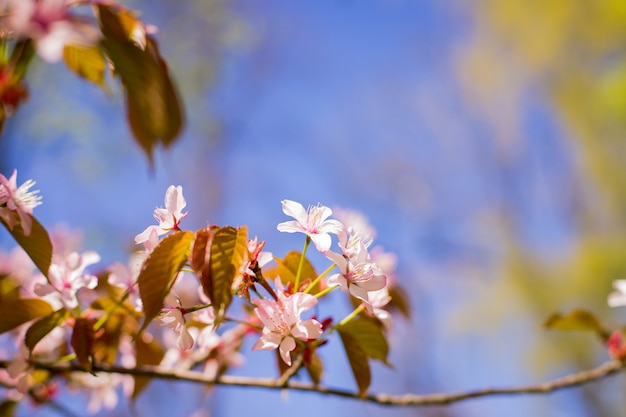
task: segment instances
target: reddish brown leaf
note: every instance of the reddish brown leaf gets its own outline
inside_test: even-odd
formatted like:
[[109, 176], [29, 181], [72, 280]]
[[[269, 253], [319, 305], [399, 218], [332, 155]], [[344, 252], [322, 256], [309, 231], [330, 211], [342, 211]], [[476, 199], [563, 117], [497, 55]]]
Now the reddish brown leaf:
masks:
[[94, 336], [93, 325], [95, 321], [93, 319], [81, 318], [76, 318], [71, 338], [71, 345], [75, 353], [79, 364], [88, 370], [91, 370], [93, 365], [91, 358], [93, 350]]

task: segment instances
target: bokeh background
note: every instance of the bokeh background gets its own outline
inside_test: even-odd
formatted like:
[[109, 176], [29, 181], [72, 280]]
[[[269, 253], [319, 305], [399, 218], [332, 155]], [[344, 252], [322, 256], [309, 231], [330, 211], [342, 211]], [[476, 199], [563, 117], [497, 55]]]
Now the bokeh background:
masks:
[[[189, 215], [183, 226], [192, 230], [210, 223], [248, 226], [277, 256], [302, 246], [301, 238], [276, 232], [276, 223], [286, 220], [279, 202], [285, 198], [361, 210], [378, 230], [377, 243], [398, 255], [398, 277], [412, 300], [412, 320], [397, 319], [390, 337], [392, 370], [375, 364], [371, 392], [427, 393], [525, 385], [595, 366], [609, 357], [592, 334], [548, 332], [541, 325], [551, 313], [580, 307], [594, 311], [604, 324], [615, 327], [626, 321], [626, 311], [605, 306], [612, 281], [626, 276], [626, 4], [620, 0], [586, 2], [518, 0], [496, 1], [324, 0], [315, 2], [226, 0], [136, 0], [123, 3], [141, 12], [142, 20], [159, 26], [158, 40], [180, 89], [187, 112], [186, 132], [172, 149], [158, 154], [154, 171], [130, 137], [119, 89], [113, 81], [109, 95], [70, 74], [63, 64], [45, 65], [38, 60], [29, 71], [30, 99], [8, 123], [0, 141], [0, 168], [7, 175], [17, 166], [18, 180], [35, 179], [45, 202], [34, 213], [47, 228], [62, 226], [82, 232], [84, 247], [102, 254], [101, 268], [127, 258], [135, 235], [152, 222], [152, 209], [163, 204], [164, 190], [171, 184], [184, 186]], [[365, 416], [622, 416], [624, 408], [624, 377], [617, 376], [577, 389], [538, 396], [484, 398], [441, 407], [395, 409], [316, 395], [221, 387], [206, 391], [190, 384], [153, 383], [132, 408], [126, 402], [101, 416], [146, 415], [190, 416], [201, 407], [207, 415], [320, 416], [358, 413]], [[326, 365], [325, 385], [355, 387], [339, 344], [320, 353]], [[236, 375], [274, 376], [273, 357], [254, 352]], [[64, 407], [80, 416], [86, 401], [77, 393], [58, 399]], [[20, 415], [59, 415], [59, 411], [23, 405]], [[0, 244], [7, 249], [14, 244], [4, 232]]]

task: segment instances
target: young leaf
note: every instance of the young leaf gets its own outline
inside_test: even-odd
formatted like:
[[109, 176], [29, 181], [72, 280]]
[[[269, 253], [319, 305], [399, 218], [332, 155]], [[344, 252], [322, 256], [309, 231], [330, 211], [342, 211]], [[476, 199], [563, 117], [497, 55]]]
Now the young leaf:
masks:
[[[265, 272], [264, 275], [269, 278], [274, 278], [279, 275], [283, 284], [291, 283], [294, 284], [301, 256], [300, 252], [294, 250], [287, 253], [283, 259], [276, 257], [274, 259], [278, 265], [277, 267]], [[312, 281], [318, 276], [313, 266], [309, 260], [305, 258], [302, 271], [302, 274], [300, 282], [305, 282], [307, 279]], [[313, 289], [313, 293], [319, 292], [319, 286]]]
[[27, 214], [31, 219], [32, 224], [30, 234], [26, 237], [20, 223], [11, 230], [5, 222], [1, 221], [17, 242], [25, 251], [43, 275], [47, 277], [52, 258], [52, 244], [45, 228], [31, 215]]
[[566, 331], [591, 331], [596, 333], [603, 338], [607, 338], [610, 332], [604, 329], [595, 316], [591, 312], [581, 309], [576, 309], [565, 315], [556, 312], [548, 318], [544, 324], [545, 328]]
[[[163, 350], [160, 344], [149, 333], [144, 333], [136, 339], [135, 344], [137, 362], [137, 366], [148, 365], [159, 365], [164, 356]], [[151, 379], [147, 377], [134, 377], [135, 383], [132, 398], [134, 401], [145, 388]]]
[[39, 299], [20, 299], [15, 301], [5, 302], [1, 302], [0, 307], [0, 333], [4, 333], [32, 320], [49, 314], [53, 312], [53, 310], [49, 303]]
[[91, 358], [93, 350], [94, 336], [93, 325], [95, 321], [93, 319], [81, 318], [77, 318], [75, 321], [71, 338], [71, 345], [81, 366], [88, 370], [92, 369], [92, 363]]
[[248, 259], [247, 238], [247, 229], [245, 226], [238, 228], [227, 226], [216, 230], [211, 243], [210, 252], [210, 271], [206, 276], [202, 276], [201, 284], [205, 293], [210, 299], [217, 317], [216, 324], [223, 317], [232, 300], [232, 288], [234, 280], [241, 275], [243, 266]]
[[104, 86], [104, 81], [106, 65], [102, 51], [99, 46], [89, 46], [65, 45], [63, 52], [63, 57], [65, 62], [69, 69], [81, 77], [100, 86]]
[[210, 272], [210, 248], [214, 233], [211, 226], [197, 231], [195, 237], [191, 253], [190, 260], [191, 267], [201, 281], [209, 278], [203, 278], [203, 276], [207, 276]]
[[375, 320], [364, 318], [356, 318], [339, 327], [342, 333], [348, 333], [369, 357], [383, 362], [386, 366], [391, 366], [387, 361], [389, 349], [388, 343], [382, 330], [382, 326]]
[[358, 387], [360, 396], [364, 398], [371, 382], [371, 373], [367, 354], [357, 339], [349, 332], [342, 327], [341, 326], [338, 330], [355, 379]]
[[132, 17], [119, 9], [100, 4], [98, 7], [100, 24], [104, 37], [101, 44], [114, 66], [115, 72], [120, 78], [126, 92], [127, 114], [134, 137], [152, 163], [152, 150], [160, 141], [166, 147], [172, 144], [179, 134], [183, 123], [183, 113], [177, 90], [169, 76], [166, 64], [160, 54], [155, 40], [146, 34], [146, 44], [142, 47], [130, 39], [129, 27], [133, 27]]
[[144, 330], [148, 325], [160, 312], [163, 305], [163, 301], [169, 292], [177, 275], [185, 264], [189, 256], [191, 244], [194, 237], [194, 233], [189, 231], [181, 231], [172, 234], [163, 239], [156, 247], [145, 261], [138, 277], [138, 283], [140, 295], [143, 304], [145, 319], [140, 332]]
[[315, 349], [311, 349], [309, 352], [305, 351], [304, 365], [306, 368], [310, 377], [314, 384], [319, 384], [322, 378], [323, 372], [323, 364], [320, 358], [317, 354]]
[[25, 337], [25, 346], [32, 352], [39, 341], [40, 341], [55, 328], [59, 326], [65, 322], [69, 316], [69, 312], [64, 307], [40, 319], [31, 325], [26, 332]]

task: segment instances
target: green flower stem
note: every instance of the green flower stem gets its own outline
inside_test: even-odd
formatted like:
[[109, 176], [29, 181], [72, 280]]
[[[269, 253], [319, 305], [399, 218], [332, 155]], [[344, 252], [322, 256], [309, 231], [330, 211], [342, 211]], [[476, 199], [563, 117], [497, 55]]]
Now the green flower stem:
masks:
[[226, 321], [235, 323], [247, 326], [251, 328], [255, 329], [262, 332], [263, 326], [251, 324], [251, 323], [243, 321], [244, 320], [234, 319], [236, 318], [225, 317], [224, 320]]
[[333, 264], [318, 276], [304, 291], [304, 293], [308, 293], [320, 282], [322, 278], [328, 274], [331, 270], [335, 268], [336, 264], [333, 263]]
[[341, 286], [338, 284], [329, 287], [321, 291], [317, 294], [315, 294], [315, 297], [319, 299], [320, 298], [339, 287]]
[[346, 324], [350, 321], [356, 317], [365, 309], [365, 305], [361, 304], [356, 308], [351, 313], [338, 323], [336, 327], [340, 327]]
[[309, 245], [311, 241], [310, 237], [307, 234], [305, 241], [305, 242], [298, 267], [298, 269], [296, 275], [294, 286], [294, 292], [297, 292], [299, 287], [302, 271], [304, 264], [306, 253]]
[[210, 307], [212, 307], [212, 304], [207, 304], [203, 305], [199, 305], [188, 308], [184, 308], [185, 314], [191, 313]]

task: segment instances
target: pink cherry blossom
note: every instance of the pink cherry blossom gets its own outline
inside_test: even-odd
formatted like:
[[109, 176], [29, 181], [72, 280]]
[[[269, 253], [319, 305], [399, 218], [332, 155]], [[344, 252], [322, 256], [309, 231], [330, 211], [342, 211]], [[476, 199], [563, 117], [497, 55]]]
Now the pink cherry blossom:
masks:
[[160, 317], [161, 322], [165, 324], [173, 330], [178, 336], [177, 342], [178, 346], [181, 350], [190, 350], [194, 344], [194, 339], [187, 328], [183, 310], [180, 306], [178, 307], [169, 307], [163, 308], [163, 313]]
[[138, 254], [131, 258], [129, 266], [124, 265], [116, 261], [109, 269], [108, 283], [111, 285], [128, 291], [129, 300], [134, 307], [136, 311], [142, 311], [143, 307], [142, 301], [139, 294], [139, 290], [136, 284], [137, 278], [141, 269], [143, 257]]
[[94, 289], [98, 283], [97, 277], [93, 275], [85, 273], [85, 268], [100, 261], [100, 257], [95, 251], [88, 251], [81, 254], [74, 252], [70, 253], [67, 257], [51, 265], [48, 274], [50, 284], [35, 284], [34, 292], [39, 296], [56, 295], [67, 309], [72, 309], [78, 306], [77, 291], [83, 288]]
[[300, 203], [290, 200], [282, 200], [282, 206], [283, 212], [287, 215], [293, 217], [295, 221], [288, 221], [278, 224], [277, 229], [282, 232], [292, 233], [299, 232], [305, 233], [313, 242], [318, 251], [325, 252], [329, 250], [331, 245], [331, 239], [330, 234], [338, 234], [343, 230], [343, 226], [338, 220], [327, 220], [332, 214], [332, 210], [328, 207], [319, 204], [316, 206], [309, 206], [307, 211]]
[[29, 179], [17, 188], [16, 182], [17, 170], [14, 170], [9, 180], [4, 175], [0, 174], [0, 217], [8, 224], [11, 229], [15, 226], [16, 222], [15, 212], [19, 218], [25, 235], [29, 235], [32, 228], [31, 219], [28, 215], [32, 214], [33, 208], [41, 204], [41, 197], [37, 194], [39, 190], [30, 191], [30, 188], [35, 185], [35, 181]]
[[338, 236], [339, 240], [339, 245], [344, 255], [349, 257], [353, 255], [355, 251], [359, 250], [359, 246], [362, 241], [364, 248], [369, 248], [373, 241], [376, 235], [376, 231], [369, 223], [367, 219], [361, 212], [350, 209], [334, 208], [334, 216], [345, 226]]
[[258, 299], [252, 301], [257, 307], [254, 312], [264, 325], [260, 339], [253, 345], [253, 350], [272, 350], [278, 348], [282, 359], [287, 365], [291, 365], [290, 352], [296, 348], [296, 339], [305, 341], [319, 337], [322, 333], [322, 324], [314, 319], [302, 320], [300, 316], [304, 311], [308, 310], [317, 304], [317, 298], [311, 295], [300, 292], [286, 296], [281, 289], [280, 278], [276, 278], [278, 300]]
[[66, 45], [91, 45], [97, 42], [96, 30], [84, 21], [68, 13], [68, 1], [64, 0], [7, 0], [8, 14], [2, 21], [10, 31], [21, 37], [27, 37], [33, 39], [38, 55], [47, 62], [58, 62], [63, 56], [63, 50]]
[[608, 305], [611, 307], [626, 306], [626, 280], [621, 279], [613, 281], [613, 287], [617, 290], [609, 294], [608, 299]]
[[186, 217], [188, 213], [181, 212], [186, 206], [186, 201], [183, 195], [183, 191], [182, 186], [178, 186], [170, 185], [166, 191], [164, 202], [166, 208], [156, 208], [153, 214], [155, 219], [159, 222], [159, 226], [149, 226], [141, 233], [134, 238], [137, 244], [148, 241], [153, 237], [155, 232], [157, 236], [161, 236], [173, 230], [179, 230], [180, 221]]
[[328, 251], [325, 255], [339, 267], [340, 272], [329, 277], [327, 281], [328, 285], [340, 285], [343, 290], [349, 290], [350, 294], [367, 304], [371, 304], [369, 301], [368, 292], [382, 290], [386, 285], [387, 279], [385, 275], [375, 263], [371, 261], [367, 250], [361, 241], [360, 246], [355, 255], [347, 259], [344, 255]]

